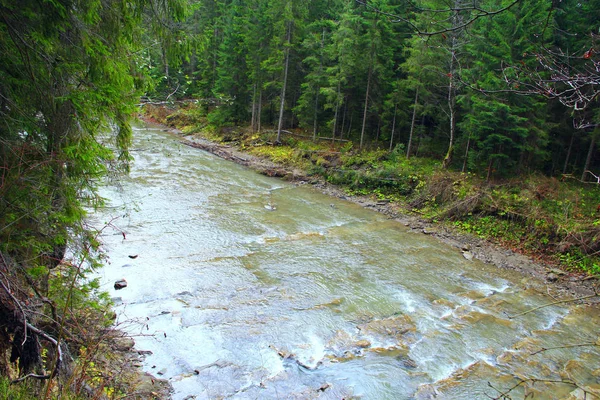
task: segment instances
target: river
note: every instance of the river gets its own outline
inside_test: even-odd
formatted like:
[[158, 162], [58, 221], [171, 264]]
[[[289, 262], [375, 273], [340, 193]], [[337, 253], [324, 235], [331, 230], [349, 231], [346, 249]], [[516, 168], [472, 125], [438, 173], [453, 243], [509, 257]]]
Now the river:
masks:
[[[99, 227], [112, 220], [102, 233], [103, 248], [109, 258], [98, 275], [115, 300], [119, 324], [135, 337], [137, 349], [153, 352], [144, 359], [144, 369], [172, 383], [174, 399], [430, 399], [494, 399], [523, 379], [534, 378], [542, 381], [517, 386], [508, 394], [516, 400], [534, 392], [539, 399], [583, 398], [583, 390], [599, 393], [600, 358], [597, 346], [557, 347], [597, 341], [600, 318], [597, 308], [565, 304], [546, 307], [513, 319], [509, 317], [555, 300], [539, 291], [540, 282], [473, 260], [466, 260], [461, 252], [360, 206], [321, 194], [307, 185], [296, 185], [265, 176], [180, 143], [177, 137], [156, 128], [136, 127], [132, 154], [136, 157], [129, 176], [107, 182], [100, 191], [109, 204], [92, 218]], [[120, 278], [127, 279], [128, 287], [117, 292], [111, 285]], [[574, 381], [580, 388], [570, 384], [549, 382], [559, 380]]]

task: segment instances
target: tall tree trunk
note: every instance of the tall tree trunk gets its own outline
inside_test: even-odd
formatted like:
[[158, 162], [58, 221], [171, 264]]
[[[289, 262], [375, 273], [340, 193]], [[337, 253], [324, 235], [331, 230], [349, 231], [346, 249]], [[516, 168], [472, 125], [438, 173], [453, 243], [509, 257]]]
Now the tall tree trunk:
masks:
[[257, 86], [256, 81], [253, 85], [252, 106], [251, 127], [252, 133], [256, 132], [256, 116], [257, 100], [256, 95], [257, 97]]
[[[314, 115], [313, 132], [313, 141], [316, 140], [318, 127], [318, 112], [319, 98], [320, 86], [318, 85], [316, 86], [315, 101]], [[323, 68], [323, 53], [325, 36], [326, 30], [324, 26], [322, 30], [321, 47], [321, 54], [319, 70], [319, 74], [321, 75]]]
[[318, 92], [319, 88], [317, 88], [317, 92], [315, 96], [314, 116], [313, 129], [313, 141], [315, 141], [317, 136], [318, 126], [318, 110], [319, 98], [319, 94]]
[[344, 102], [344, 107], [342, 115], [342, 121], [340, 129], [340, 139], [343, 139], [343, 136], [346, 124], [347, 110], [348, 106], [347, 102]]
[[415, 97], [415, 99], [413, 111], [409, 136], [409, 139], [407, 147], [406, 158], [410, 158], [411, 149], [414, 132], [416, 119], [416, 115], [418, 103], [419, 91], [419, 87], [417, 87]]
[[469, 134], [466, 146], [462, 169], [462, 170], [460, 171], [464, 173], [466, 171], [468, 156], [470, 145], [470, 143], [471, 135]]
[[[351, 134], [352, 125], [353, 119], [353, 113], [350, 113], [350, 118], [347, 131], [347, 137], [349, 138]], [[343, 131], [342, 134], [340, 138], [343, 138]]]
[[340, 106], [339, 101], [340, 96], [341, 92], [341, 83], [342, 82], [338, 81], [338, 90], [336, 100], [336, 105], [334, 114], [334, 118], [332, 136], [332, 143], [334, 143], [336, 134], [338, 117], [339, 107]]
[[395, 132], [396, 119], [397, 113], [397, 104], [396, 102], [394, 110], [392, 126], [390, 142], [389, 151], [391, 152], [393, 149], [393, 144]]
[[216, 83], [217, 77], [218, 59], [219, 39], [218, 41], [219, 35], [219, 31], [217, 27], [215, 27], [213, 33], [215, 42], [214, 46], [212, 72], [212, 77], [211, 88], [214, 88]]
[[261, 128], [262, 128], [261, 124], [262, 118], [261, 120], [262, 110], [262, 96], [263, 94], [261, 86], [259, 89], [259, 97], [257, 113], [257, 132], [261, 133]]
[[562, 174], [566, 174], [567, 169], [571, 154], [573, 144], [575, 135], [575, 132], [573, 132], [568, 149], [565, 161], [563, 168]]
[[595, 148], [595, 143], [596, 139], [594, 135], [591, 138], [590, 146], [588, 151], [586, 160], [583, 172], [581, 178], [582, 181], [586, 181], [586, 173], [589, 169], [592, 159]]
[[285, 101], [285, 96], [287, 84], [288, 71], [289, 65], [289, 56], [291, 40], [291, 22], [288, 22], [287, 37], [287, 46], [285, 52], [285, 56], [284, 77], [282, 91], [281, 96], [279, 118], [277, 136], [276, 142], [279, 143], [281, 142], [281, 133], [283, 124], [283, 120]]
[[366, 125], [367, 116], [368, 110], [368, 101], [370, 93], [370, 89], [372, 74], [372, 56], [371, 54], [371, 59], [369, 67], [367, 84], [366, 91], [364, 107], [362, 127], [361, 131], [360, 142], [359, 148], [362, 149], [363, 148], [364, 140], [364, 136]]
[[[442, 168], [447, 169], [451, 162], [455, 135], [456, 121], [455, 113], [456, 101], [455, 86], [454, 88], [455, 62], [457, 43], [456, 33], [452, 33], [452, 41], [450, 54], [451, 58], [448, 76], [449, 76], [449, 80], [447, 102], [448, 103], [450, 128], [449, 135], [450, 137], [447, 152], [442, 163]], [[459, 20], [455, 15], [454, 21]], [[456, 16], [459, 11], [455, 11]]]
[[492, 175], [492, 171], [493, 163], [494, 162], [493, 158], [490, 158], [489, 161], [487, 169], [487, 174], [486, 181], [490, 181]]
[[162, 60], [163, 58], [165, 77], [167, 78], [167, 82], [169, 82], [170, 76], [169, 65], [168, 58], [166, 52], [166, 51], [163, 46], [162, 51]]

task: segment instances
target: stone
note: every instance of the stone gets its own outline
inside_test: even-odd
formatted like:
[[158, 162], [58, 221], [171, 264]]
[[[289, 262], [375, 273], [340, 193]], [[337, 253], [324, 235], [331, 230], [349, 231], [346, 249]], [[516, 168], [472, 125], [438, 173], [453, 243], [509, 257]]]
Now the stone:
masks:
[[473, 259], [474, 257], [472, 253], [468, 251], [464, 251], [463, 253], [463, 257], [468, 260], [469, 260], [469, 261]]
[[124, 288], [128, 285], [126, 280], [124, 279], [120, 279], [115, 282], [114, 285], [115, 290], [120, 290]]
[[566, 272], [559, 269], [553, 268], [549, 270], [551, 271], [550, 272], [555, 274], [559, 276], [566, 275]]
[[169, 394], [171, 391], [171, 387], [168, 381], [162, 379], [158, 379], [148, 374], [146, 374], [141, 376], [134, 386], [136, 393], [142, 396], [142, 398], [170, 398]]
[[136, 342], [132, 339], [127, 337], [122, 337], [124, 338], [119, 338], [115, 340], [115, 349], [118, 351], [125, 352], [129, 351], [134, 347], [135, 343]]
[[558, 281], [559, 278], [557, 274], [551, 272], [551, 273], [548, 274], [546, 278], [549, 282], [554, 282]]

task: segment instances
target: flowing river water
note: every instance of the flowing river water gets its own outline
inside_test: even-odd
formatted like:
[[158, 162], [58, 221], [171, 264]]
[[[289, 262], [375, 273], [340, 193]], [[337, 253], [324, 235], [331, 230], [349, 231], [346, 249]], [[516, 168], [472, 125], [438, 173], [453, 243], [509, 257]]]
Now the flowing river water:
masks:
[[[109, 257], [105, 267], [97, 273], [116, 301], [118, 318], [136, 339], [136, 349], [152, 351], [144, 360], [144, 369], [171, 382], [174, 399], [431, 399], [484, 399], [498, 397], [524, 379], [535, 378], [543, 381], [515, 387], [508, 395], [519, 400], [531, 392], [541, 399], [584, 399], [583, 389], [600, 394], [600, 362], [598, 347], [588, 346], [538, 350], [597, 341], [600, 318], [597, 308], [565, 304], [545, 307], [516, 318], [509, 317], [554, 300], [540, 291], [540, 282], [473, 260], [468, 262], [459, 251], [360, 206], [321, 194], [307, 185], [296, 185], [270, 178], [180, 143], [178, 138], [159, 129], [137, 127], [133, 147], [134, 161], [130, 175], [106, 184], [101, 191], [109, 205], [92, 218], [99, 227], [112, 220], [102, 233], [103, 247]], [[116, 292], [111, 285], [120, 278], [127, 279], [128, 287]], [[581, 387], [552, 381], [571, 380]]]

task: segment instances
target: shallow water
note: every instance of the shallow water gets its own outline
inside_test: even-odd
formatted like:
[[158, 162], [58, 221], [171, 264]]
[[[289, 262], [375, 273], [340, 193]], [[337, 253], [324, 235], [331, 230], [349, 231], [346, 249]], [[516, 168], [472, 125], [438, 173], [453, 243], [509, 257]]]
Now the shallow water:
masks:
[[[98, 228], [111, 221], [101, 235], [109, 260], [99, 273], [106, 288], [116, 299], [120, 325], [134, 335], [137, 349], [153, 351], [143, 362], [146, 370], [172, 382], [175, 398], [296, 399], [430, 399], [481, 399], [497, 397], [526, 377], [547, 380], [570, 379], [589, 391], [599, 392], [600, 360], [595, 346], [558, 349], [530, 355], [543, 348], [596, 341], [600, 317], [597, 309], [574, 305], [550, 306], [511, 320], [509, 316], [554, 300], [536, 292], [537, 283], [475, 260], [467, 261], [459, 251], [354, 204], [323, 195], [307, 186], [297, 186], [261, 175], [207, 153], [180, 144], [175, 137], [156, 128], [136, 128], [131, 175], [116, 182], [107, 182], [100, 193], [109, 200], [108, 207], [92, 217]], [[545, 399], [583, 398], [583, 391], [570, 384], [541, 382], [517, 387], [509, 393], [515, 400], [533, 392]], [[125, 277], [129, 287], [116, 292], [112, 287], [113, 281]]]

